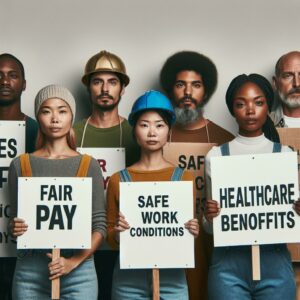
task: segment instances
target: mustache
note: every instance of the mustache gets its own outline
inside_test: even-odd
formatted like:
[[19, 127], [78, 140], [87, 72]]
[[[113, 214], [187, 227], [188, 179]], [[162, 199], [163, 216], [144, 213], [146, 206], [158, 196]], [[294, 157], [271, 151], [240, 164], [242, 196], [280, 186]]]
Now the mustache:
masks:
[[106, 97], [104, 98], [108, 98], [112, 100], [113, 100], [113, 97], [107, 93], [102, 93], [96, 97], [98, 98], [96, 99], [100, 99]]
[[188, 100], [192, 102], [196, 107], [197, 105], [197, 101], [195, 99], [188, 95], [185, 96], [179, 99], [179, 104], [184, 104], [185, 101]]
[[289, 95], [295, 93], [300, 93], [300, 88], [293, 88], [291, 89], [290, 89], [288, 93]]

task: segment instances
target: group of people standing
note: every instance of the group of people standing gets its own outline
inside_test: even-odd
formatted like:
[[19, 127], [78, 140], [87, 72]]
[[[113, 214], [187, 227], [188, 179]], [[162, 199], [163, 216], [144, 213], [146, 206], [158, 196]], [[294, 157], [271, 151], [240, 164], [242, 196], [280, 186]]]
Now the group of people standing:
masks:
[[[92, 249], [62, 252], [59, 258], [53, 261], [50, 252], [41, 250], [19, 251], [16, 266], [14, 259], [0, 258], [0, 277], [9, 292], [12, 278], [12, 299], [49, 299], [51, 280], [61, 277], [61, 299], [97, 299], [98, 291], [97, 276], [99, 283], [99, 299], [151, 299], [151, 278], [147, 270], [120, 270], [117, 251], [96, 251], [106, 238], [112, 249], [118, 249], [120, 232], [127, 230], [130, 226], [119, 208], [119, 182], [124, 181], [120, 172], [110, 178], [105, 201], [101, 169], [96, 159], [87, 159], [76, 151], [76, 147], [90, 147], [105, 148], [124, 147], [126, 151], [126, 168], [124, 172], [128, 181], [149, 181], [194, 180], [189, 171], [181, 172], [163, 156], [163, 148], [167, 142], [227, 144], [227, 155], [271, 153], [276, 149], [282, 151], [292, 151], [288, 146], [278, 146], [280, 142], [275, 126], [300, 127], [300, 52], [291, 52], [278, 59], [273, 80], [278, 102], [274, 105], [274, 91], [267, 79], [258, 74], [240, 75], [233, 79], [226, 92], [226, 105], [239, 126], [237, 137], [203, 116], [203, 108], [210, 99], [217, 86], [217, 69], [211, 59], [197, 52], [187, 51], [178, 52], [167, 59], [160, 73], [160, 82], [166, 96], [158, 91], [148, 91], [137, 99], [127, 120], [119, 115], [118, 106], [130, 80], [123, 62], [117, 55], [103, 50], [88, 60], [82, 80], [88, 91], [92, 106], [91, 115], [74, 125], [76, 102], [69, 90], [59, 85], [49, 85], [39, 91], [35, 100], [35, 110], [36, 122], [21, 111], [21, 95], [26, 87], [24, 67], [18, 59], [10, 54], [0, 54], [0, 120], [24, 120], [26, 124], [26, 152], [31, 154], [13, 159], [9, 171], [9, 184], [11, 212], [10, 233], [15, 238], [26, 233], [28, 227], [25, 221], [17, 217], [17, 205], [18, 177], [24, 176], [22, 161], [26, 160], [34, 177], [76, 177], [84, 164], [86, 168], [86, 176], [92, 178]], [[161, 299], [291, 299], [295, 299], [296, 289], [293, 269], [288, 251], [285, 244], [262, 246], [262, 279], [258, 282], [252, 281], [250, 247], [213, 248], [212, 237], [212, 220], [221, 212], [218, 203], [211, 198], [210, 157], [223, 155], [222, 147], [216, 146], [206, 156], [206, 186], [207, 199], [203, 210], [197, 211], [194, 217], [185, 223], [185, 227], [195, 238], [196, 267], [185, 271], [181, 269], [168, 269], [160, 271]], [[300, 201], [294, 204], [295, 211], [300, 215]]]

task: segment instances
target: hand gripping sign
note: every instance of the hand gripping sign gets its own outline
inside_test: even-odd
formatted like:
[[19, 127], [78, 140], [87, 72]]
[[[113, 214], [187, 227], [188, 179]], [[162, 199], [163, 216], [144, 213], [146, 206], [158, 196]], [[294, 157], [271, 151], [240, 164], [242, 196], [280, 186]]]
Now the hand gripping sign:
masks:
[[10, 163], [12, 159], [25, 152], [25, 121], [0, 121], [0, 257], [12, 257], [16, 256], [15, 243], [9, 236], [7, 230], [9, 220], [10, 216], [10, 206], [8, 198], [8, 188], [7, 184], [8, 176], [8, 171]]
[[120, 210], [124, 215], [131, 228], [120, 234], [120, 262], [121, 268], [194, 268], [194, 238], [184, 227], [184, 223], [193, 218], [193, 186], [191, 181], [167, 182], [124, 182], [120, 183]]
[[257, 154], [258, 155], [242, 155], [215, 157], [211, 158], [211, 168], [212, 190], [213, 199], [218, 200], [221, 210], [220, 215], [214, 219], [214, 242], [216, 246], [256, 245], [280, 243], [295, 243], [300, 241], [300, 218], [293, 209], [293, 202], [298, 199], [298, 181], [297, 156], [295, 152], [287, 152], [285, 153]]

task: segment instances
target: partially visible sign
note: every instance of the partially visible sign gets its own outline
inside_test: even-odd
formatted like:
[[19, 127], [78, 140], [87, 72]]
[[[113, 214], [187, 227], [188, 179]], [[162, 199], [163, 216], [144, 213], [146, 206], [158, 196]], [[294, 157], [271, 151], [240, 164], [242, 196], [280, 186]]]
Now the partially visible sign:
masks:
[[[94, 148], [77, 148], [77, 151], [82, 154], [86, 154], [90, 155], [96, 159], [99, 163], [103, 176], [104, 187], [105, 197], [106, 195], [106, 191], [109, 179], [115, 173], [125, 168], [125, 148]], [[105, 240], [101, 245], [98, 250], [112, 250]]]
[[184, 169], [186, 169], [194, 173], [195, 180], [196, 194], [196, 211], [199, 218], [202, 206], [205, 201], [205, 182], [204, 169], [205, 157], [208, 152], [212, 147], [216, 145], [211, 143], [172, 143], [174, 142], [166, 144], [163, 150], [163, 154], [165, 158], [172, 163]]
[[16, 256], [16, 246], [14, 240], [8, 235], [7, 228], [10, 216], [10, 206], [8, 196], [8, 185], [7, 187], [8, 173], [9, 165], [14, 158], [25, 152], [25, 121], [0, 121], [0, 257], [12, 257]]
[[18, 249], [51, 249], [55, 248], [64, 249], [78, 249], [91, 248], [91, 238], [92, 192], [92, 178], [68, 177], [18, 177], [18, 217], [23, 218], [28, 225], [28, 230], [16, 240]]
[[[299, 183], [300, 181], [300, 128], [277, 128], [278, 134], [279, 132], [280, 140], [281, 144], [287, 145], [293, 147], [296, 152], [297, 150], [298, 158], [298, 173]], [[291, 254], [291, 257], [292, 261], [296, 261], [300, 262], [300, 243], [295, 243], [297, 244], [288, 244], [288, 247]]]
[[298, 199], [298, 180], [297, 157], [295, 152], [287, 152], [283, 153], [274, 153], [268, 154], [246, 155], [224, 156], [211, 158], [211, 171], [213, 199], [218, 200], [221, 210], [220, 215], [214, 219], [214, 242], [215, 246], [227, 246], [284, 243], [288, 242], [293, 243], [300, 241], [300, 219], [293, 208], [294, 201]]
[[96, 159], [98, 161], [103, 175], [104, 187], [105, 193], [106, 191], [108, 182], [110, 177], [115, 173], [125, 168], [125, 148], [77, 148], [77, 151], [82, 154], [86, 154], [90, 155]]
[[130, 229], [125, 231], [120, 234], [120, 264], [122, 269], [133, 268], [194, 268], [194, 238], [184, 227], [184, 223], [193, 218], [193, 188], [192, 181], [168, 182], [163, 182], [124, 182], [120, 183], [120, 210], [124, 215], [130, 226]]

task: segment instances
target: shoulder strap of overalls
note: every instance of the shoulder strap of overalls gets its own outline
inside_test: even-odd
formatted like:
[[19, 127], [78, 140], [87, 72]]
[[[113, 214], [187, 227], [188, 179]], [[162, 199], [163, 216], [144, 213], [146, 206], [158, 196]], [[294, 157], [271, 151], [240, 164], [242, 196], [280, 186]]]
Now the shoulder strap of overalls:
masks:
[[[21, 172], [23, 177], [30, 177], [32, 176], [32, 172], [29, 157], [30, 156], [26, 153], [27, 154], [22, 154], [20, 157], [21, 168]], [[77, 173], [76, 177], [86, 177], [89, 167], [91, 159], [91, 156], [84, 154], [82, 157]]]
[[185, 170], [179, 167], [176, 167], [173, 172], [172, 176], [171, 177], [171, 181], [180, 181], [182, 177], [184, 171]]
[[130, 175], [127, 169], [124, 169], [120, 171], [119, 172], [121, 182], [131, 182], [132, 180]]
[[276, 153], [281, 152], [282, 147], [283, 146], [279, 143], [274, 142], [273, 145], [273, 153]]
[[220, 147], [221, 152], [222, 156], [229, 156], [230, 154], [229, 147], [229, 143], [224, 143], [226, 144], [222, 144]]
[[77, 173], [76, 177], [86, 177], [88, 172], [89, 167], [91, 160], [91, 156], [84, 154], [81, 159], [81, 160]]
[[27, 153], [23, 153], [25, 154], [21, 154], [20, 157], [21, 171], [22, 177], [32, 177], [32, 172], [30, 163], [29, 154]]

